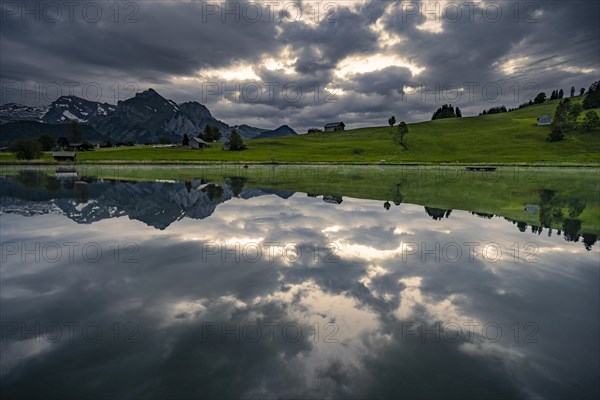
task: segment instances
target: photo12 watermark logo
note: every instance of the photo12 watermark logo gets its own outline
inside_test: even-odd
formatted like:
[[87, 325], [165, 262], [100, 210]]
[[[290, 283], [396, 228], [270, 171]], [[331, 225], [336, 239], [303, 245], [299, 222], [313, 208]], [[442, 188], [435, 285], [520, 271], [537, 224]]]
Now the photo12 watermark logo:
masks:
[[[99, 102], [106, 101], [111, 101], [116, 104], [119, 100], [126, 100], [133, 97], [140, 91], [138, 83], [133, 81], [119, 82], [114, 82], [107, 84], [102, 84], [92, 81], [87, 82], [75, 81], [29, 82], [21, 82], [6, 80], [0, 80], [0, 100], [2, 103], [11, 102], [26, 104], [45, 104], [50, 103], [64, 96], [76, 96], [86, 100]], [[104, 110], [105, 113], [110, 110]]]
[[139, 262], [140, 249], [138, 244], [134, 242], [115, 242], [103, 245], [97, 242], [84, 242], [67, 241], [63, 242], [5, 242], [0, 245], [0, 258], [3, 263], [10, 262], [25, 263], [29, 264], [34, 263], [50, 263], [83, 261], [87, 263], [109, 262], [126, 264]]
[[124, 322], [118, 321], [105, 323], [68, 321], [64, 322], [18, 321], [1, 323], [1, 342], [5, 343], [13, 341], [22, 342], [28, 341], [52, 343], [64, 343], [73, 344], [77, 342], [92, 343], [106, 342], [119, 343], [136, 343], [140, 341], [140, 328], [137, 323], [129, 321]]
[[418, 100], [422, 102], [443, 103], [457, 103], [463, 101], [474, 102], [479, 100], [483, 100], [490, 103], [496, 103], [502, 100], [506, 95], [510, 95], [512, 101], [517, 102], [532, 99], [540, 92], [540, 86], [535, 82], [516, 82], [498, 81], [480, 82], [476, 81], [454, 82], [443, 82], [407, 81], [400, 84], [402, 96], [402, 102], [407, 102], [411, 99]]
[[449, 23], [498, 23], [504, 20], [516, 23], [536, 23], [540, 21], [541, 11], [540, 2], [524, 1], [432, 1], [427, 0], [421, 1], [409, 0], [400, 2], [398, 21], [405, 23], [415, 23], [419, 24], [444, 22]]
[[495, 322], [488, 322], [482, 323], [469, 320], [467, 321], [457, 321], [443, 322], [437, 321], [433, 323], [429, 323], [421, 321], [405, 321], [400, 324], [400, 335], [402, 342], [419, 341], [422, 343], [438, 343], [445, 342], [449, 343], [468, 342], [472, 343], [479, 342], [497, 343], [501, 340], [503, 336], [508, 336], [515, 343], [534, 344], [539, 342], [539, 335], [540, 328], [537, 323], [529, 321], [521, 323], [515, 322], [508, 326]]
[[241, 82], [229, 81], [225, 82], [211, 81], [200, 82], [201, 96], [202, 102], [255, 103], [268, 104], [282, 101], [288, 103], [297, 103], [306, 102], [318, 104], [325, 103], [338, 103], [341, 90], [334, 82], [319, 82], [301, 83], [292, 81], [290, 82], [265, 82], [261, 81]]
[[524, 244], [514, 242], [508, 247], [503, 248], [498, 242], [465, 242], [461, 243], [455, 242], [446, 242], [448, 243], [434, 242], [430, 243], [424, 242], [419, 243], [413, 242], [403, 242], [401, 245], [402, 250], [401, 259], [402, 263], [413, 261], [424, 263], [438, 263], [442, 262], [449, 263], [467, 262], [472, 263], [478, 258], [490, 263], [496, 263], [502, 260], [508, 260], [514, 263], [538, 263], [539, 261], [535, 256], [539, 250], [539, 246], [533, 242], [528, 242]]
[[303, 326], [296, 322], [257, 321], [255, 322], [234, 323], [218, 322], [202, 322], [200, 339], [201, 343], [212, 343], [216, 342], [221, 344], [236, 343], [297, 343], [303, 340], [307, 340], [317, 343], [338, 344], [339, 340], [336, 336], [339, 331], [339, 327], [335, 322], [319, 323], [317, 322], [309, 326]]
[[201, 259], [203, 263], [212, 262], [242, 262], [253, 263], [264, 262], [273, 263], [277, 259], [281, 260], [289, 264], [296, 263], [302, 260], [303, 255], [310, 254], [314, 263], [337, 263], [338, 259], [335, 256], [339, 249], [338, 243], [313, 243], [309, 246], [291, 242], [286, 243], [276, 242], [223, 242], [209, 241], [202, 243], [201, 254]]
[[121, 23], [130, 24], [140, 22], [140, 8], [138, 2], [128, 1], [27, 1], [0, 1], [0, 21], [4, 23], [15, 21], [23, 24], [30, 23], [47, 23], [54, 24], [65, 23], [72, 24], [84, 22], [92, 24], [105, 23]]

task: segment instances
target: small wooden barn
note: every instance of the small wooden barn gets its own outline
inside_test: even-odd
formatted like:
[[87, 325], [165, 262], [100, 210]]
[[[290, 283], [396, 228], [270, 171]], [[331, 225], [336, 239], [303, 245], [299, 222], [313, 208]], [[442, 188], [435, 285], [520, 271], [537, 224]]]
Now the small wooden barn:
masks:
[[345, 129], [345, 124], [342, 122], [332, 122], [334, 123], [329, 123], [324, 126], [324, 130], [325, 132], [342, 131]]
[[75, 162], [76, 160], [76, 153], [74, 152], [53, 152], [53, 157], [55, 161], [64, 162]]
[[208, 143], [201, 139], [197, 137], [193, 137], [189, 139], [189, 143], [190, 148], [197, 149], [209, 147]]
[[537, 124], [539, 126], [546, 126], [551, 125], [552, 121], [552, 120], [551, 116], [547, 115], [542, 115], [539, 119], [538, 117]]

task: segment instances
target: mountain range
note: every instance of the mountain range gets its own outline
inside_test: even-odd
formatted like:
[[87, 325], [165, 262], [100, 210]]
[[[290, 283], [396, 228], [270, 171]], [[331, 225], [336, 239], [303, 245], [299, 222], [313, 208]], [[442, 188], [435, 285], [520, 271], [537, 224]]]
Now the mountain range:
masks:
[[194, 101], [178, 104], [161, 96], [158, 92], [151, 88], [115, 105], [87, 100], [76, 96], [61, 96], [49, 105], [34, 107], [13, 103], [8, 103], [0, 106], [0, 143], [4, 144], [19, 138], [33, 138], [45, 133], [55, 137], [68, 136], [70, 123], [76, 122], [82, 127], [83, 139], [94, 141], [110, 139], [117, 142], [154, 143], [164, 136], [175, 143], [181, 142], [183, 135], [196, 136], [201, 133], [206, 125], [218, 126], [223, 134], [222, 141], [226, 140], [233, 128], [237, 128], [244, 140], [260, 137], [273, 137], [295, 135], [295, 131], [285, 124], [272, 130], [244, 125], [230, 125], [213, 117], [207, 107]]

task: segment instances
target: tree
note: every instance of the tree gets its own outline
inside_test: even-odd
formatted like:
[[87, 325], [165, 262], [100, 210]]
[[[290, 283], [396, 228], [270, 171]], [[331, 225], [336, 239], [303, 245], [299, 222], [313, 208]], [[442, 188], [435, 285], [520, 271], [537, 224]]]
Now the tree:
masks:
[[534, 102], [536, 104], [541, 104], [546, 101], [546, 94], [543, 92], [541, 92], [535, 97]]
[[241, 137], [241, 136], [236, 128], [232, 129], [227, 144], [228, 145], [230, 150], [235, 150], [233, 151], [242, 150], [246, 148]]
[[392, 129], [395, 124], [396, 122], [395, 116], [393, 116], [388, 119], [388, 123]]
[[199, 134], [199, 138], [204, 140], [208, 142], [211, 141], [210, 138], [212, 134], [212, 129], [210, 125], [206, 125], [203, 130], [203, 133]]
[[582, 113], [583, 109], [582, 105], [578, 103], [571, 105], [568, 111], [568, 120], [573, 129], [576, 129], [577, 124], [577, 120], [581, 113]]
[[77, 122], [76, 121], [72, 121], [69, 127], [69, 138], [71, 143], [80, 143], [82, 139], [82, 133], [81, 128]]
[[457, 105], [456, 110], [456, 117], [458, 118], [462, 118], [462, 113], [459, 107]]
[[592, 84], [588, 90], [587, 94], [582, 103], [584, 109], [589, 109], [596, 108], [600, 107], [600, 80]]
[[68, 147], [70, 145], [69, 140], [65, 137], [59, 137], [57, 140], [57, 145], [62, 148]]
[[590, 131], [595, 128], [600, 127], [600, 118], [597, 113], [597, 112], [593, 110], [590, 110], [586, 112], [584, 119], [583, 126], [586, 130]]
[[182, 145], [184, 146], [188, 146], [189, 144], [189, 138], [186, 133], [184, 133], [182, 141]]
[[203, 130], [203, 134], [200, 134], [199, 137], [207, 142], [219, 141], [222, 135], [219, 128], [216, 126], [206, 125]]
[[558, 98], [558, 94], [556, 90], [553, 90], [549, 99], [550, 100], [554, 100]]
[[14, 152], [17, 158], [23, 160], [28, 160], [37, 159], [41, 157], [42, 153], [42, 147], [40, 143], [36, 140], [17, 140], [11, 144], [10, 149], [13, 153]]
[[213, 126], [212, 135], [212, 140], [214, 141], [218, 141], [221, 139], [222, 135], [221, 131], [220, 130], [217, 126]]
[[575, 95], [575, 88], [573, 85], [571, 88], [570, 97], [574, 97]]
[[43, 151], [50, 151], [55, 145], [55, 141], [53, 137], [49, 135], [45, 134], [38, 137], [38, 142], [39, 142], [41, 146]]
[[404, 143], [403, 140], [405, 135], [406, 136], [409, 132], [408, 127], [404, 121], [403, 121], [399, 124], [398, 128], [400, 145], [404, 147], [405, 148], [407, 148]]
[[94, 150], [95, 146], [88, 142], [89, 141], [84, 141], [81, 146], [82, 150], [87, 151], [89, 151]]
[[570, 101], [568, 98], [562, 100], [557, 107], [554, 116], [551, 127], [551, 131], [547, 138], [546, 137], [546, 141], [550, 142], [559, 141], [564, 139], [564, 132], [569, 128], [568, 119], [568, 115], [570, 107]]
[[580, 96], [583, 96], [585, 92], [585, 88], [581, 88], [580, 91]]
[[558, 97], [559, 99], [563, 99], [564, 95], [564, 93], [563, 89], [560, 89], [559, 93], [558, 91]]

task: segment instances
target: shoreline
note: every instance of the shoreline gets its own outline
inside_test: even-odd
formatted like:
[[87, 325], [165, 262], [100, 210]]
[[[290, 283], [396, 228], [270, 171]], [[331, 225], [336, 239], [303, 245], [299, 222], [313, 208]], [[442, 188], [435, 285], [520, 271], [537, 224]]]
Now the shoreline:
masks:
[[510, 167], [553, 167], [576, 168], [600, 168], [600, 161], [596, 163], [571, 163], [549, 162], [517, 162], [513, 163], [507, 162], [413, 162], [406, 163], [378, 162], [275, 162], [271, 161], [267, 162], [253, 161], [183, 161], [161, 160], [95, 160], [73, 163], [64, 163], [44, 161], [29, 161], [1, 160], [0, 166], [42, 166], [73, 167], [89, 165], [117, 166], [122, 165], [159, 166], [191, 166], [195, 165], [202, 166], [237, 165], [246, 166], [273, 166], [282, 165], [315, 166], [420, 166], [456, 167], [479, 166]]

